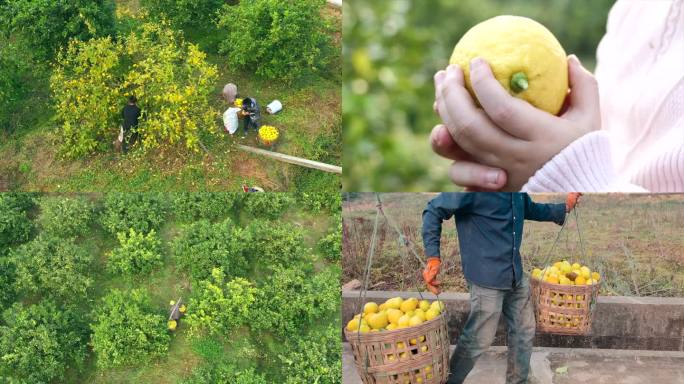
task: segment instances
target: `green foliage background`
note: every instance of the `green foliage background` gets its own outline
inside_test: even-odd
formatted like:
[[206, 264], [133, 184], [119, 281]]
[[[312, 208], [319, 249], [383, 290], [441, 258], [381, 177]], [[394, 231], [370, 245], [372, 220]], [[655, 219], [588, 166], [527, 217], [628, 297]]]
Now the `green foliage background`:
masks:
[[576, 53], [587, 68], [594, 69], [596, 47], [605, 31], [608, 12], [615, 0], [380, 0], [376, 1], [346, 0], [344, 7], [343, 40], [344, 78], [343, 91], [344, 189], [348, 191], [427, 191], [456, 189], [448, 180], [447, 173], [449, 162], [432, 153], [428, 141], [429, 132], [439, 121], [432, 110], [434, 95], [432, 77], [437, 70], [445, 67], [456, 43], [465, 32], [480, 21], [502, 14], [526, 16], [535, 19], [549, 28], [559, 40], [568, 54]]
[[[275, 382], [341, 384], [339, 255], [331, 258], [331, 249], [319, 250], [318, 243], [339, 227], [340, 195], [307, 193], [301, 194], [141, 194], [76, 195], [0, 193], [0, 348], [0, 383], [108, 383], [172, 383], [262, 384]], [[166, 329], [170, 302], [181, 297], [188, 315], [180, 320], [175, 333]], [[288, 203], [266, 213], [270, 195], [275, 203]]]

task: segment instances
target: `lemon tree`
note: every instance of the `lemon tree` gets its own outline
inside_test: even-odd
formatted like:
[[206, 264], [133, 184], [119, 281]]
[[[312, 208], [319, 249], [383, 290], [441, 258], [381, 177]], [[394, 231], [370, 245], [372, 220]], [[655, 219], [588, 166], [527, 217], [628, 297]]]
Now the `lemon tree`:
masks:
[[256, 300], [257, 289], [248, 280], [241, 278], [235, 278], [226, 282], [226, 276], [220, 268], [214, 268], [211, 272], [211, 278], [200, 282], [197, 294], [191, 300], [188, 313], [185, 320], [190, 328], [192, 335], [210, 334], [225, 336], [238, 326], [248, 323], [251, 317], [257, 313], [251, 308]]
[[476, 57], [481, 57], [489, 63], [495, 77], [510, 94], [527, 101], [536, 107], [555, 115], [560, 111], [568, 89], [568, 75], [566, 53], [552, 33], [540, 23], [525, 17], [503, 15], [495, 17], [479, 23], [468, 31], [457, 44], [450, 59], [450, 64], [458, 64], [464, 71], [467, 90], [476, 98], [471, 85], [469, 65], [471, 60]]
[[[81, 316], [70, 307], [58, 306], [54, 301], [45, 300], [29, 305], [16, 303], [3, 312], [0, 332], [0, 379], [6, 374], [10, 375], [8, 383], [46, 383], [61, 379], [70, 367], [81, 369], [87, 352], [87, 332]], [[18, 380], [13, 382], [12, 377]]]
[[123, 291], [115, 289], [109, 292], [102, 300], [95, 313], [95, 319], [91, 326], [92, 331], [91, 342], [93, 349], [97, 356], [97, 366], [103, 368], [117, 367], [126, 364], [135, 365], [148, 362], [154, 358], [166, 355], [170, 338], [166, 330], [166, 319], [159, 309], [154, 308], [147, 292], [141, 289]]
[[143, 148], [148, 149], [165, 145], [181, 144], [192, 151], [198, 151], [201, 131], [212, 132], [218, 115], [210, 103], [210, 96], [217, 79], [217, 68], [206, 61], [206, 54], [195, 45], [186, 42], [181, 33], [171, 29], [167, 21], [143, 23], [133, 32], [114, 41], [109, 37], [84, 41], [73, 40], [64, 54], [60, 54], [51, 80], [51, 84], [62, 141], [60, 148], [63, 155], [70, 158], [82, 157], [107, 147], [118, 133], [121, 120], [120, 112], [128, 95], [135, 95], [143, 112], [143, 117], [138, 128]]
[[94, 205], [86, 199], [81, 197], [62, 197], [46, 196], [40, 200], [40, 214], [39, 221], [43, 230], [53, 235], [64, 237], [80, 236], [86, 233], [90, 224], [94, 221], [95, 215]]
[[116, 235], [119, 242], [119, 246], [110, 252], [107, 262], [107, 269], [112, 272], [126, 275], [143, 274], [148, 274], [154, 269], [162, 266], [161, 242], [154, 230], [146, 234], [137, 232], [132, 228], [127, 232], [121, 232]]

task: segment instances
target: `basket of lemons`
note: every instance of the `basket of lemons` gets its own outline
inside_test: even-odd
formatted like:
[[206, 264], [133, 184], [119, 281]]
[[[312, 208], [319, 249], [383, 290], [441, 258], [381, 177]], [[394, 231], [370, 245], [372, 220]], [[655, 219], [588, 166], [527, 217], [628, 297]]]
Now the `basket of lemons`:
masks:
[[234, 105], [239, 108], [242, 108], [243, 103], [243, 99], [241, 98], [236, 98], [234, 102]]
[[258, 134], [259, 139], [262, 144], [266, 146], [271, 146], [277, 141], [280, 136], [278, 129], [274, 126], [264, 125], [259, 129]]
[[440, 384], [445, 382], [448, 374], [449, 342], [444, 305], [441, 301], [430, 301], [408, 298], [394, 297], [379, 305], [374, 302], [367, 302], [363, 308], [363, 312], [354, 316], [347, 324], [344, 330], [345, 336], [351, 346], [357, 371], [365, 384], [384, 384], [405, 383], [409, 384], [426, 383]]
[[591, 330], [592, 314], [600, 286], [601, 277], [599, 273], [580, 263], [572, 263], [564, 259], [542, 269], [534, 268], [532, 272], [530, 281], [535, 307], [535, 312], [538, 332], [572, 335], [587, 335]]

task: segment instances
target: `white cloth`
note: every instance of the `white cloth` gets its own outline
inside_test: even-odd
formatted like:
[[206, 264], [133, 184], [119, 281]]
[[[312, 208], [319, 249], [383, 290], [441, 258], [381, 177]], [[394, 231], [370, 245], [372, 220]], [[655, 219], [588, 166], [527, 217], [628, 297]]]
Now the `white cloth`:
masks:
[[238, 130], [238, 125], [239, 123], [237, 114], [240, 108], [231, 107], [226, 110], [223, 115], [224, 126], [227, 132], [232, 135]]

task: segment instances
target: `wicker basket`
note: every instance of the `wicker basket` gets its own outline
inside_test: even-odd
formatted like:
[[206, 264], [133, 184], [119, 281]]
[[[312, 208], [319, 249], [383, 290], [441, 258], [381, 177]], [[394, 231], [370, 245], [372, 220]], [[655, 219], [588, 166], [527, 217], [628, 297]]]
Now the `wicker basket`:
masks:
[[350, 343], [358, 372], [364, 384], [416, 384], [420, 383], [431, 384], [441, 384], [446, 382], [448, 374], [449, 346], [449, 340], [445, 315], [441, 315], [417, 326], [389, 331], [362, 333], [344, 330], [347, 341]]
[[591, 330], [593, 308], [600, 288], [600, 282], [593, 285], [564, 285], [548, 283], [534, 278], [530, 278], [530, 284], [532, 288], [532, 294], [535, 305], [536, 328], [538, 332], [545, 333], [572, 335], [588, 335]]

